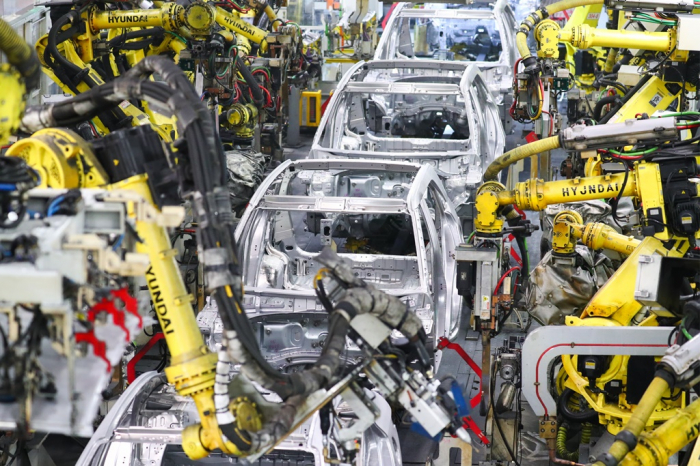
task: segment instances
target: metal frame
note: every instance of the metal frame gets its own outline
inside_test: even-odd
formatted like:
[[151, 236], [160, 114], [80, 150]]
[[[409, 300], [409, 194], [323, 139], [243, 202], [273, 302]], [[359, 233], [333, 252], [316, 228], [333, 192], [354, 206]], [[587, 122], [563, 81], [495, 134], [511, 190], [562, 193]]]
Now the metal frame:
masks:
[[[458, 9], [418, 9], [413, 7], [417, 4], [404, 2], [398, 4], [394, 10], [384, 31], [381, 36], [376, 49], [374, 60], [390, 60], [395, 58], [395, 51], [389, 49], [394, 39], [394, 30], [402, 18], [483, 19], [493, 19], [499, 23], [501, 42], [503, 50], [498, 62], [485, 62], [481, 61], [467, 62], [456, 62], [454, 63], [476, 64], [484, 74], [489, 88], [500, 105], [504, 104], [504, 96], [511, 91], [513, 75], [513, 69], [517, 56], [515, 41], [515, 29], [518, 24], [509, 25], [510, 20], [515, 18], [511, 8], [512, 18], [508, 18], [507, 8], [510, 8], [507, 0], [498, 0], [491, 9], [474, 9], [470, 8]], [[410, 61], [425, 61], [422, 59], [414, 58]]]
[[[435, 60], [388, 60], [357, 63], [341, 80], [323, 116], [313, 140], [310, 157], [316, 159], [348, 158], [353, 159], [365, 158], [409, 161], [423, 165], [430, 164], [435, 168], [439, 176], [447, 179], [452, 188], [448, 190], [453, 201], [459, 199], [460, 205], [468, 199], [460, 196], [465, 190], [474, 189], [481, 183], [484, 168], [493, 160], [502, 154], [505, 143], [505, 132], [500, 122], [485, 122], [482, 115], [488, 115], [488, 107], [492, 105], [493, 115], [499, 115], [498, 107], [488, 86], [477, 66], [469, 63], [448, 62]], [[464, 110], [469, 126], [470, 134], [463, 147], [447, 149], [446, 143], [454, 145], [455, 140], [451, 141], [416, 138], [380, 138], [384, 142], [390, 140], [394, 144], [401, 144], [401, 148], [381, 151], [351, 150], [342, 149], [334, 141], [334, 147], [328, 147], [324, 140], [330, 139], [340, 141], [344, 129], [341, 124], [336, 125], [333, 119], [345, 104], [346, 94], [359, 92], [386, 93], [402, 93], [460, 95], [464, 98]], [[377, 81], [373, 71], [409, 70], [416, 76], [434, 76], [452, 72], [461, 74], [459, 85], [415, 82], [395, 82]], [[476, 96], [476, 86], [482, 87], [487, 99], [481, 99]], [[482, 134], [490, 134], [489, 147], [482, 147]], [[481, 127], [485, 124], [491, 126], [487, 130]]]
[[523, 394], [537, 416], [556, 416], [557, 409], [555, 401], [549, 391], [548, 382], [548, 369], [550, 364], [557, 356], [566, 355], [628, 355], [659, 356], [664, 354], [668, 348], [668, 338], [673, 327], [642, 327], [560, 326], [547, 326], [534, 329], [527, 337], [522, 348], [522, 386]]
[[90, 466], [103, 445], [108, 444], [112, 439], [123, 415], [131, 408], [136, 398], [150, 381], [162, 375], [157, 372], [151, 371], [145, 373], [138, 377], [118, 399], [107, 415], [100, 424], [88, 443], [75, 466]]
[[[237, 244], [243, 244], [243, 237], [257, 210], [312, 211], [354, 213], [405, 213], [411, 216], [412, 226], [419, 244], [423, 244], [422, 231], [419, 218], [424, 217], [427, 224], [429, 219], [422, 210], [425, 195], [432, 186], [447, 202], [440, 206], [444, 213], [443, 219], [445, 224], [440, 232], [430, 224], [432, 234], [440, 244], [440, 250], [450, 246], [446, 236], [452, 227], [461, 238], [461, 228], [458, 215], [451, 203], [439, 177], [432, 167], [402, 162], [392, 162], [361, 160], [308, 160], [284, 162], [265, 179], [251, 199], [250, 203], [235, 232]], [[415, 174], [405, 199], [324, 197], [320, 198], [271, 194], [270, 190], [275, 183], [285, 182], [291, 174], [307, 170], [319, 171], [330, 170], [369, 170]], [[454, 321], [459, 318], [460, 312], [455, 310], [454, 298], [445, 294], [456, 279], [456, 267], [451, 267], [450, 261], [455, 262], [451, 251], [442, 251], [442, 257], [439, 264], [429, 257], [425, 249], [417, 246], [416, 253], [420, 284], [418, 288], [386, 288], [386, 293], [402, 296], [421, 295], [430, 296], [432, 301], [431, 315], [433, 331], [437, 336], [453, 336]], [[246, 286], [246, 309], [255, 310], [250, 314], [256, 316], [302, 312], [315, 312], [316, 306], [309, 307], [310, 302], [318, 304], [313, 290], [282, 289]], [[286, 301], [294, 300], [290, 306], [276, 307], [266, 306], [263, 302], [278, 299]], [[433, 277], [429, 280], [429, 260], [433, 266]], [[439, 312], [433, 317], [436, 305]], [[437, 282], [444, 283], [442, 287], [436, 286]], [[362, 259], [361, 254], [356, 257]]]

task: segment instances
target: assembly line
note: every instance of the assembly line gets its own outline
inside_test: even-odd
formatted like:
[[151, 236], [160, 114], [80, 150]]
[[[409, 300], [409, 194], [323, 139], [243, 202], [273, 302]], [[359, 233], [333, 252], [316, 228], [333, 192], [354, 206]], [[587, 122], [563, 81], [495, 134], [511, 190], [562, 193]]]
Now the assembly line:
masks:
[[253, 464], [262, 466], [555, 465], [633, 466], [700, 465], [700, 164], [700, 15], [699, 0], [467, 0], [461, 3], [384, 3], [373, 0], [306, 2], [298, 0], [81, 0], [38, 2], [2, 2], [0, 21], [0, 434], [0, 466]]

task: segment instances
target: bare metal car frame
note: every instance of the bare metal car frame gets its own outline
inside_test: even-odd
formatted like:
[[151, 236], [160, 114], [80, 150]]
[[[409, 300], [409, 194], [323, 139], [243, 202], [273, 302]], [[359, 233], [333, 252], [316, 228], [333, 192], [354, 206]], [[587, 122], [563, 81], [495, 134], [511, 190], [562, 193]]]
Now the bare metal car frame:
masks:
[[[467, 63], [426, 60], [387, 60], [357, 63], [342, 79], [325, 112], [314, 138], [310, 154], [310, 158], [323, 159], [338, 158], [406, 161], [434, 167], [438, 175], [444, 179], [445, 188], [452, 202], [458, 209], [469, 200], [473, 190], [480, 185], [485, 167], [504, 152], [505, 134], [496, 104], [477, 66]], [[363, 126], [371, 117], [361, 103], [376, 100], [378, 96], [391, 96], [395, 99], [411, 96], [417, 103], [402, 105], [401, 113], [427, 106], [422, 101], [433, 99], [427, 103], [435, 109], [460, 113], [468, 127], [469, 136], [464, 139], [438, 139], [395, 136], [391, 137], [375, 136]]]
[[[513, 71], [517, 56], [515, 37], [518, 24], [513, 11], [507, 0], [499, 0], [491, 4], [480, 2], [470, 5], [461, 5], [457, 9], [447, 5], [443, 8], [436, 8], [437, 4], [424, 4], [404, 2], [397, 4], [382, 34], [374, 56], [375, 60], [409, 59], [419, 61], [426, 61], [417, 57], [414, 51], [414, 36], [408, 27], [408, 22], [412, 19], [436, 19], [469, 21], [492, 20], [497, 24], [502, 49], [497, 61], [463, 61], [463, 63], [472, 63], [479, 67], [488, 86], [500, 108], [503, 121], [510, 123], [507, 112], [510, 102], [509, 97], [512, 92]], [[486, 6], [481, 8], [474, 8], [480, 5]]]

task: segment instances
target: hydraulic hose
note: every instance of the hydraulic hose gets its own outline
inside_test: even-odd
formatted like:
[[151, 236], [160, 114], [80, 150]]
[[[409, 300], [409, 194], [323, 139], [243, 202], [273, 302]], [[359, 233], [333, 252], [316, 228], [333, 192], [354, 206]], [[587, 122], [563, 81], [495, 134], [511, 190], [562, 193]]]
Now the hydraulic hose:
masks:
[[618, 464], [630, 451], [637, 442], [637, 439], [644, 429], [651, 415], [664, 394], [669, 388], [669, 384], [666, 378], [657, 375], [648, 387], [624, 428], [615, 438], [614, 442], [606, 453], [594, 463], [594, 466], [610, 466]]
[[[70, 33], [66, 34], [63, 29], [67, 24], [72, 26], [81, 18], [78, 10], [73, 10], [59, 18], [54, 22], [47, 36], [47, 43], [43, 57], [45, 65], [52, 69], [57, 78], [67, 86], [77, 96], [79, 92], [78, 85], [81, 81], [91, 89], [99, 85], [90, 75], [88, 67], [84, 69], [71, 62], [62, 55], [57, 48], [59, 44], [70, 38]], [[117, 129], [130, 119], [119, 106], [110, 109], [112, 111], [102, 110], [90, 118], [98, 117], [110, 131]]]
[[580, 444], [585, 445], [589, 444], [591, 439], [593, 426], [591, 423], [586, 422], [582, 424], [582, 430], [581, 435]]
[[[128, 33], [121, 34], [106, 42], [106, 44], [109, 49], [116, 47], [127, 50], [132, 50], [128, 44], [124, 44], [126, 41], [138, 38], [155, 36], [164, 34], [164, 29], [160, 27], [151, 28], [127, 32]], [[133, 44], [139, 49], [144, 48], [144, 43], [151, 43], [146, 41], [140, 41]]]
[[497, 181], [499, 173], [504, 169], [510, 165], [533, 155], [559, 148], [561, 143], [558, 135], [547, 138], [517, 147], [507, 152], [496, 159], [488, 166], [484, 173], [484, 181]]
[[593, 110], [593, 117], [595, 121], [599, 121], [601, 118], [602, 108], [606, 105], [615, 103], [619, 98], [616, 96], [606, 96], [608, 97], [601, 98], [596, 104]]
[[578, 450], [573, 451], [569, 451], [567, 448], [566, 443], [568, 439], [568, 431], [570, 427], [567, 423], [562, 423], [558, 428], [556, 439], [556, 449], [557, 455], [561, 458], [565, 460], [574, 461], [578, 461], [579, 457], [579, 454]]
[[[47, 45], [44, 52], [44, 63], [55, 71], [60, 68], [72, 72], [70, 78], [81, 72], [81, 68], [67, 60], [58, 50], [57, 36], [64, 26], [69, 24], [73, 24], [75, 20], [79, 18], [79, 11], [73, 10], [57, 19], [52, 26], [48, 34]], [[74, 87], [76, 83], [65, 83]], [[73, 90], [77, 93], [77, 89]]]
[[268, 4], [264, 7], [264, 12], [268, 18], [271, 24], [274, 31], [277, 31], [279, 27], [276, 23], [277, 23], [277, 16], [272, 7]]
[[516, 45], [526, 69], [533, 67], [537, 61], [532, 55], [527, 43], [527, 39], [530, 32], [535, 29], [536, 25], [541, 21], [558, 12], [582, 6], [604, 4], [604, 0], [563, 0], [539, 9], [532, 13], [522, 22], [516, 35]]
[[604, 66], [604, 71], [607, 75], [613, 72], [614, 65], [615, 65], [618, 53], [618, 48], [610, 48], [608, 52]]
[[632, 58], [633, 58], [632, 54], [628, 51], [624, 51], [621, 59], [615, 63], [612, 69], [613, 74], [614, 73], [618, 73], [621, 66], [628, 65]]
[[252, 94], [253, 100], [256, 106], [260, 108], [263, 106], [263, 94], [259, 84], [249, 69], [238, 55], [236, 58], [236, 66], [246, 82]]
[[0, 50], [6, 54], [8, 62], [24, 77], [26, 90], [30, 91], [38, 87], [41, 74], [41, 65], [34, 49], [27, 44], [8, 23], [0, 18]]

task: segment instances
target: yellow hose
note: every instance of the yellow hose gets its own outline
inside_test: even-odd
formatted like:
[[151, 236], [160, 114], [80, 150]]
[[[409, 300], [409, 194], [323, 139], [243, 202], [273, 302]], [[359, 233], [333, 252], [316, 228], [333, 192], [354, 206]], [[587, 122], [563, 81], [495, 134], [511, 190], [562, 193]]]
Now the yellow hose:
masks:
[[[540, 9], [532, 13], [521, 23], [520, 28], [516, 36], [516, 46], [523, 60], [526, 60], [532, 56], [527, 43], [527, 39], [528, 35], [540, 21], [558, 12], [582, 6], [604, 4], [604, 0], [564, 0]], [[525, 63], [527, 68], [528, 63]]]
[[650, 433], [644, 433], [634, 450], [624, 457], [620, 466], [664, 466], [668, 464], [670, 457], [697, 438], [698, 434], [698, 425], [700, 421], [700, 400], [696, 400], [680, 412]]
[[612, 73], [614, 65], [615, 65], [618, 53], [618, 49], [616, 48], [610, 48], [607, 55], [606, 60], [604, 67], [604, 72], [607, 73]]
[[265, 6], [264, 12], [272, 25], [274, 31], [277, 31], [279, 26], [276, 22], [277, 18], [276, 14], [270, 5], [269, 4]]
[[521, 146], [515, 148], [507, 152], [496, 159], [488, 166], [484, 173], [484, 181], [497, 181], [499, 173], [504, 169], [510, 165], [533, 155], [559, 148], [560, 144], [558, 135], [547, 138]]
[[28, 92], [37, 87], [39, 83], [41, 65], [34, 49], [27, 44], [8, 23], [0, 18], [0, 49], [7, 56], [7, 60], [25, 79], [25, 85]]
[[[667, 381], [659, 377], [655, 377], [644, 393], [642, 398], [632, 414], [623, 431], [630, 432], [636, 439], [640, 435], [646, 426], [647, 422], [664, 394], [669, 388]], [[611, 446], [608, 452], [615, 460], [618, 464], [629, 452], [629, 447], [624, 441], [616, 440]], [[602, 461], [597, 461], [593, 466], [605, 466]]]

